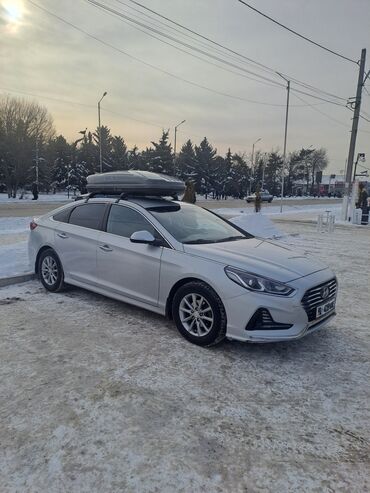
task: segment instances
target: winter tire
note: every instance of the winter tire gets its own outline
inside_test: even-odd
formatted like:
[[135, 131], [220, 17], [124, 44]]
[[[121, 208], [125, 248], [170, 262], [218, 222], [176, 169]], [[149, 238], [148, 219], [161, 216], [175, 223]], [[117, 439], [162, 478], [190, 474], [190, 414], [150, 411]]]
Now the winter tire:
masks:
[[209, 346], [214, 345], [222, 341], [225, 337], [227, 324], [225, 309], [220, 298], [212, 288], [203, 282], [193, 281], [179, 288], [174, 297], [172, 307], [172, 315], [178, 329], [182, 336], [191, 342], [200, 346]]
[[62, 266], [57, 254], [51, 249], [43, 251], [40, 257], [39, 262], [38, 271], [41, 282], [45, 288], [49, 291], [53, 292], [57, 292], [63, 290], [65, 286], [64, 283], [64, 274]]

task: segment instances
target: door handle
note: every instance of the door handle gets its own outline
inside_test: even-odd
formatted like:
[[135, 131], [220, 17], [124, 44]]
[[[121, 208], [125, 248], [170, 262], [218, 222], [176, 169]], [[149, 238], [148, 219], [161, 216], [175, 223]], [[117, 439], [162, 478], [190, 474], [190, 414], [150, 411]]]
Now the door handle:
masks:
[[104, 251], [106, 252], [110, 252], [114, 250], [110, 247], [108, 246], [110, 245], [103, 244], [105, 245], [100, 245], [99, 248]]
[[63, 239], [69, 238], [68, 237], [68, 235], [64, 233], [57, 233], [57, 236]]

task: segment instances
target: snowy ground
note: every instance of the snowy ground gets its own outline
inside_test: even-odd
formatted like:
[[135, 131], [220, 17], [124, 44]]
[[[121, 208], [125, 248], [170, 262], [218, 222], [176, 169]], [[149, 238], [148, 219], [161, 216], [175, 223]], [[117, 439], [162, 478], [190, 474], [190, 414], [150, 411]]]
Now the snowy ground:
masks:
[[48, 294], [36, 281], [0, 289], [0, 417], [0, 492], [7, 492], [176, 492], [370, 492], [369, 329], [369, 230], [339, 228], [332, 234], [317, 235], [313, 225], [301, 223], [279, 224], [286, 232], [297, 234], [284, 240], [305, 248], [329, 264], [337, 273], [339, 281], [338, 314], [328, 328], [295, 342], [263, 345], [254, 345], [226, 342], [214, 349], [202, 349], [190, 344], [180, 337], [171, 322], [142, 310], [77, 289], [58, 294]]
[[[57, 194], [48, 193], [50, 194], [43, 193], [39, 194], [37, 202], [57, 202], [70, 201], [74, 194], [70, 194], [70, 198], [68, 199], [67, 193], [55, 193]], [[17, 203], [32, 202], [33, 194], [29, 192], [24, 195], [23, 199], [19, 199], [19, 195], [15, 198], [8, 198], [8, 195], [5, 193], [0, 193], [0, 203]]]

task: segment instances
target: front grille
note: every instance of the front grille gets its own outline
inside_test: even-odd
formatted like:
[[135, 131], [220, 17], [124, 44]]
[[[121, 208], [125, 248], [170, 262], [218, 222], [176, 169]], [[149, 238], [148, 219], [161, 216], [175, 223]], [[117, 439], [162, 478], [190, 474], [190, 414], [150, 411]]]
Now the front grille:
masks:
[[[315, 320], [316, 316], [316, 309], [318, 306], [335, 297], [337, 293], [337, 281], [335, 278], [331, 280], [314, 287], [308, 290], [303, 297], [301, 302], [307, 314], [309, 322]], [[325, 288], [326, 286], [329, 290], [329, 295], [324, 299], [321, 294], [323, 288]]]

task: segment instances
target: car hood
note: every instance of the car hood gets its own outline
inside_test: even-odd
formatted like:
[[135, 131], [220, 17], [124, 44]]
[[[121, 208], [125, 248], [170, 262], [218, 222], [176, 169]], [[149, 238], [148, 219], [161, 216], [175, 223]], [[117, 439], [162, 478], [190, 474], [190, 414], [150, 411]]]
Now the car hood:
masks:
[[298, 278], [306, 276], [318, 271], [326, 269], [328, 267], [319, 261], [313, 259], [303, 252], [295, 251], [288, 247], [266, 240], [255, 238], [251, 238], [243, 240], [199, 245], [188, 245], [184, 244], [184, 251], [189, 254], [198, 256], [207, 259], [242, 269], [259, 275], [264, 276], [283, 282], [293, 281]]

